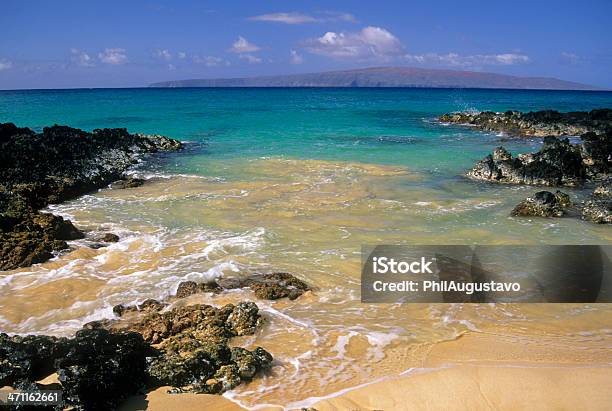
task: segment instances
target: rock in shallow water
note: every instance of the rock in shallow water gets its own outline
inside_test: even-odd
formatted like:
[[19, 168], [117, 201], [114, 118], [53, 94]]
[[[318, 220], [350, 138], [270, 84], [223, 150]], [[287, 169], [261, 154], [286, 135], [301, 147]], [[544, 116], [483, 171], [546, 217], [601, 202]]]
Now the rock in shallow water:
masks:
[[513, 134], [542, 137], [547, 136], [577, 136], [589, 132], [605, 132], [612, 127], [612, 109], [596, 109], [589, 112], [576, 112], [562, 113], [552, 110], [547, 110], [524, 113], [516, 111], [507, 111], [503, 113], [497, 113], [488, 111], [477, 113], [468, 112], [445, 114], [438, 118], [442, 122], [474, 126], [482, 130], [507, 132]]
[[608, 200], [609, 201], [595, 201], [591, 200], [586, 202], [582, 209], [582, 217], [584, 220], [592, 222], [598, 224], [612, 224], [612, 202]]
[[168, 305], [153, 299], [148, 299], [137, 305], [126, 306], [122, 304], [115, 305], [113, 308], [113, 312], [116, 316], [120, 317], [127, 312], [133, 312], [137, 311], [148, 312], [156, 312], [161, 310]]
[[130, 177], [125, 179], [114, 181], [116, 182], [111, 183], [110, 187], [113, 189], [123, 189], [140, 187], [140, 186], [144, 185], [145, 181], [144, 179]]
[[528, 197], [516, 206], [511, 213], [512, 216], [525, 216], [548, 217], [562, 217], [565, 213], [564, 208], [569, 207], [571, 203], [568, 195], [562, 192], [558, 191], [554, 194], [548, 191], [542, 191], [535, 193], [534, 197]]
[[241, 284], [242, 287], [250, 287], [258, 298], [270, 300], [274, 300], [286, 297], [293, 300], [300, 296], [306, 291], [310, 290], [310, 287], [304, 282], [298, 279], [294, 276], [288, 273], [272, 273], [270, 274], [255, 274], [244, 279]]
[[68, 247], [66, 241], [83, 238], [84, 234], [69, 221], [51, 214], [35, 212], [31, 210], [16, 215], [10, 211], [0, 214], [0, 270], [8, 270], [20, 267], [24, 267], [43, 262], [53, 257], [54, 253]]
[[493, 153], [477, 163], [467, 174], [469, 178], [503, 183], [554, 186], [573, 186], [578, 185], [585, 181], [587, 174], [587, 168], [583, 165], [579, 147], [570, 144], [568, 139], [559, 139], [552, 137], [545, 137], [543, 145], [539, 152], [522, 155], [515, 158], [506, 150], [502, 147], [496, 148]]
[[590, 199], [585, 202], [582, 208], [582, 219], [598, 224], [612, 224], [612, 192], [609, 183], [596, 187]]
[[108, 243], [114, 243], [119, 241], [120, 237], [117, 235], [113, 233], [107, 233], [95, 238], [95, 242], [96, 241]]
[[208, 292], [219, 292], [223, 289], [215, 282], [207, 283], [197, 283], [193, 281], [186, 281], [180, 283], [177, 289], [176, 296], [178, 298], [184, 298], [197, 293]]
[[176, 294], [176, 298], [184, 298], [197, 293], [206, 292], [219, 292], [226, 289], [250, 288], [258, 298], [269, 300], [274, 300], [286, 297], [293, 301], [311, 288], [308, 285], [290, 273], [280, 273], [259, 274], [255, 274], [242, 278], [235, 277], [231, 278], [221, 278], [218, 282], [202, 283], [197, 283], [193, 281], [186, 281], [179, 284]]

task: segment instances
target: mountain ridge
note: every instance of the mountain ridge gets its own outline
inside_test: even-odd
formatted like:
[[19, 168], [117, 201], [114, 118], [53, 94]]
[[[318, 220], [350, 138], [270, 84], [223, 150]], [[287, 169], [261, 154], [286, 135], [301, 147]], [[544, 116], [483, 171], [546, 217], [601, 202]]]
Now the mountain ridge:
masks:
[[409, 67], [372, 67], [356, 69], [331, 71], [313, 73], [225, 78], [197, 79], [175, 80], [152, 83], [148, 87], [161, 88], [206, 87], [359, 87], [379, 87], [392, 88], [396, 87], [419, 88], [459, 88], [514, 89], [567, 90], [606, 90], [600, 87], [548, 77], [523, 77], [495, 73], [444, 69], [429, 69]]

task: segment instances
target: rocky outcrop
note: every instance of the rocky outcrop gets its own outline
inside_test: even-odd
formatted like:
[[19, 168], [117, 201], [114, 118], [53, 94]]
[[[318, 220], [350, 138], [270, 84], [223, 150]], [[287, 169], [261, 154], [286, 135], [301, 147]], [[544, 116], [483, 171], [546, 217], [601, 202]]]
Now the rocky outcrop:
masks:
[[0, 386], [24, 387], [33, 386], [35, 381], [43, 378], [55, 372], [58, 376], [65, 402], [79, 410], [106, 410], [116, 408], [120, 401], [144, 386], [146, 375], [146, 358], [150, 353], [150, 348], [138, 333], [114, 333], [101, 329], [79, 331], [73, 339], [44, 336], [10, 336], [0, 333]]
[[221, 393], [236, 386], [242, 382], [251, 380], [258, 372], [270, 368], [272, 363], [272, 356], [262, 348], [258, 347], [253, 351], [235, 347], [230, 348], [228, 344], [233, 336], [253, 335], [261, 320], [257, 304], [250, 302], [242, 302], [236, 305], [229, 304], [219, 308], [201, 304], [175, 308], [165, 312], [152, 311], [146, 314], [142, 319], [126, 324], [120, 321], [99, 322], [91, 328], [103, 328], [118, 332], [130, 331], [139, 333], [147, 343], [154, 344], [156, 348], [156, 354], [147, 359], [147, 371], [152, 380], [151, 385], [168, 385], [176, 388], [178, 392]]
[[470, 178], [495, 182], [513, 184], [523, 184], [553, 186], [575, 186], [581, 184], [586, 180], [589, 173], [600, 174], [583, 163], [580, 147], [570, 144], [568, 139], [560, 139], [553, 137], [545, 137], [543, 147], [537, 153], [522, 154], [514, 158], [504, 147], [497, 147], [493, 153], [477, 163], [466, 175]]
[[42, 133], [36, 133], [27, 128], [20, 128], [11, 123], [0, 123], [0, 223], [0, 270], [8, 270], [46, 261], [59, 251], [68, 248], [66, 241], [84, 237], [82, 233], [69, 222], [59, 217], [38, 212], [41, 208], [49, 204], [61, 202], [105, 186], [121, 178], [123, 174], [142, 154], [181, 149], [181, 142], [164, 137], [130, 134], [124, 129], [96, 129], [91, 133], [64, 126], [45, 127]]
[[516, 216], [545, 217], [562, 217], [565, 213], [565, 209], [571, 205], [570, 197], [565, 193], [558, 191], [554, 194], [548, 191], [541, 191], [536, 193], [533, 197], [529, 197], [521, 202], [512, 210], [511, 215]]
[[139, 389], [143, 388], [146, 380], [146, 358], [151, 348], [144, 342], [142, 336], [136, 333], [113, 333], [100, 329], [79, 331], [69, 345], [69, 349], [66, 355], [55, 361], [59, 380], [62, 386], [64, 400], [68, 403], [77, 405], [79, 409], [90, 410], [107, 410], [116, 408], [122, 400]]
[[477, 113], [468, 112], [445, 114], [439, 117], [440, 122], [473, 126], [486, 131], [505, 132], [517, 135], [542, 137], [549, 136], [578, 136], [590, 132], [604, 133], [612, 130], [612, 109], [597, 109], [589, 112], [576, 112], [562, 113], [552, 110], [548, 110], [524, 113], [517, 111], [510, 111], [499, 113], [488, 111]]
[[[610, 168], [612, 161], [612, 131], [608, 129], [607, 133], [599, 134], [589, 132], [582, 135], [580, 144], [571, 144], [567, 138], [545, 137], [541, 148], [537, 153], [520, 154], [515, 157], [503, 147], [498, 147], [466, 173], [469, 178], [499, 183], [550, 186], [581, 186], [604, 182], [606, 183], [596, 189], [590, 199], [576, 206], [581, 210], [583, 220], [607, 225], [612, 222], [612, 200], [609, 194]], [[569, 197], [558, 191], [554, 194], [547, 191], [541, 191], [522, 201], [512, 210], [511, 215], [522, 216], [560, 217], [564, 215], [570, 206]]]
[[232, 337], [253, 334], [262, 320], [257, 305], [251, 302], [243, 302], [236, 305], [229, 304], [220, 308], [204, 305], [177, 307], [169, 311], [160, 313], [161, 303], [151, 300], [138, 306], [140, 318], [125, 320], [106, 320], [89, 323], [72, 338], [61, 338], [46, 336], [10, 336], [0, 333], [0, 386], [39, 388], [34, 382], [56, 372], [66, 405], [81, 410], [103, 410], [114, 409], [126, 397], [146, 388], [153, 389], [163, 385], [173, 386], [175, 392], [191, 392], [219, 394], [255, 377], [258, 373], [271, 368], [273, 357], [264, 349], [256, 346], [253, 350], [228, 346]]
[[140, 330], [147, 341], [159, 344], [159, 355], [149, 359], [148, 371], [158, 385], [170, 385], [182, 392], [187, 391], [215, 394], [221, 393], [237, 386], [243, 381], [249, 381], [259, 372], [270, 368], [272, 364], [272, 356], [260, 346], [251, 351], [238, 347], [229, 348], [228, 343], [233, 336], [254, 334], [256, 328], [261, 320], [257, 305], [251, 302], [243, 302], [235, 306], [231, 304], [218, 308], [205, 305], [197, 305], [177, 308], [167, 313], [150, 315], [131, 328]]

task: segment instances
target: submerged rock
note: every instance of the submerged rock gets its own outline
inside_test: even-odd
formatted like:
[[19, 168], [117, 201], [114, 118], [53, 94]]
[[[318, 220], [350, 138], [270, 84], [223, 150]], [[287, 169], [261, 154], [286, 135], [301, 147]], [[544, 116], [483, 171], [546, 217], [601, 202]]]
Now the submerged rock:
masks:
[[238, 371], [241, 379], [246, 380], [252, 379], [259, 370], [263, 370], [271, 368], [273, 359], [271, 355], [261, 347], [257, 347], [254, 351], [249, 351], [243, 348], [237, 347], [233, 347], [231, 350], [231, 360], [238, 367]]
[[542, 137], [547, 136], [578, 136], [590, 132], [604, 133], [612, 128], [612, 109], [597, 109], [589, 112], [576, 112], [562, 113], [552, 110], [523, 113], [518, 111], [507, 111], [503, 113], [497, 113], [489, 111], [474, 113], [469, 112], [445, 114], [439, 117], [440, 122], [474, 126], [486, 131], [505, 132], [518, 135]]
[[126, 129], [96, 129], [91, 133], [64, 126], [45, 127], [42, 133], [36, 133], [27, 128], [19, 128], [11, 123], [0, 123], [0, 223], [0, 270], [8, 270], [46, 261], [54, 256], [56, 252], [68, 248], [66, 241], [84, 237], [82, 233], [69, 222], [60, 217], [37, 211], [49, 204], [65, 201], [105, 186], [121, 177], [128, 167], [137, 162], [140, 154], [161, 151], [173, 151], [181, 148], [181, 142], [160, 136], [131, 135]]
[[184, 298], [197, 293], [206, 292], [213, 292], [217, 293], [225, 289], [250, 288], [258, 298], [270, 300], [274, 300], [282, 298], [287, 298], [294, 300], [310, 289], [308, 285], [291, 274], [278, 272], [280, 273], [259, 274], [255, 274], [242, 278], [237, 277], [229, 278], [221, 278], [218, 282], [202, 283], [197, 283], [193, 281], [186, 281], [179, 284], [176, 294], [176, 298]]
[[586, 200], [576, 204], [572, 204], [569, 195], [560, 191], [554, 193], [547, 191], [541, 191], [519, 203], [511, 212], [512, 216], [560, 217], [569, 213], [572, 216], [576, 216], [576, 211], [579, 211], [582, 219], [588, 221], [599, 224], [612, 224], [612, 192], [607, 184], [596, 187], [591, 196]]
[[145, 184], [145, 180], [143, 179], [131, 177], [129, 177], [124, 179], [115, 181], [116, 182], [111, 183], [110, 187], [113, 189], [123, 189], [139, 187]]
[[260, 274], [255, 274], [242, 278], [232, 278], [219, 280], [220, 285], [224, 288], [229, 289], [243, 288], [247, 287], [251, 289], [258, 298], [270, 300], [274, 300], [286, 297], [293, 300], [300, 296], [311, 288], [307, 284], [291, 274], [279, 272], [278, 273]]
[[528, 197], [516, 206], [511, 213], [512, 216], [525, 216], [548, 217], [562, 217], [565, 213], [564, 208], [570, 207], [571, 203], [568, 195], [560, 191], [558, 191], [554, 194], [548, 191], [542, 191], [535, 193], [534, 197]]
[[95, 238], [95, 240], [96, 241], [107, 243], [114, 243], [119, 241], [120, 237], [117, 235], [113, 233], [107, 233]]

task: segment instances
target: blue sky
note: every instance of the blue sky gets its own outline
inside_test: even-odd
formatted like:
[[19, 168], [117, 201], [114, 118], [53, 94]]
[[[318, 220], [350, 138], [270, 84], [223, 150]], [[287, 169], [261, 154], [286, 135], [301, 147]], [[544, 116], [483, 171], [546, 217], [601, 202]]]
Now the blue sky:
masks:
[[53, 1], [3, 0], [0, 9], [0, 88], [136, 87], [163, 80], [297, 73], [386, 65], [485, 71], [528, 76], [549, 76], [612, 88], [612, 1], [472, 1], [466, 0], [417, 2], [413, 1], [171, 1], [159, 0]]

